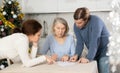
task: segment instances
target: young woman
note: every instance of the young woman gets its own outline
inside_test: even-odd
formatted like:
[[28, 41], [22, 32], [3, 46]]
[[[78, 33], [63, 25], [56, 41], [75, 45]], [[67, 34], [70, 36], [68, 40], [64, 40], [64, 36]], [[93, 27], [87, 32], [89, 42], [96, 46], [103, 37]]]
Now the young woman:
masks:
[[53, 33], [53, 34], [47, 36], [46, 40], [43, 46], [43, 49], [41, 51], [42, 54], [46, 54], [48, 51], [49, 49], [52, 59], [56, 60], [67, 61], [68, 61], [70, 57], [74, 55], [75, 51], [75, 45], [74, 41], [73, 36], [72, 36], [68, 34], [67, 34], [69, 30], [68, 24], [66, 20], [62, 18], [56, 18], [53, 23], [52, 29]]
[[[32, 19], [30, 20], [25, 21], [22, 25], [21, 33], [14, 33], [11, 35], [4, 37], [0, 39], [0, 59], [7, 58], [11, 59], [14, 62], [18, 61], [22, 61], [23, 65], [27, 67], [30, 67], [41, 63], [47, 61], [48, 63], [52, 63], [53, 62], [52, 59], [51, 59], [48, 57], [43, 55], [36, 58], [37, 47], [37, 43], [41, 34], [41, 31], [42, 27], [40, 23], [35, 20]], [[33, 43], [31, 54], [29, 54], [29, 43], [31, 42]]]

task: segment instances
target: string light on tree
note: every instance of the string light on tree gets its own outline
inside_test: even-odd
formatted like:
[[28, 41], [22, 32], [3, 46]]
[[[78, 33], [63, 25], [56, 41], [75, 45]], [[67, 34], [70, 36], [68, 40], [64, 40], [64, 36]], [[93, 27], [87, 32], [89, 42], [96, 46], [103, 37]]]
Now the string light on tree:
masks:
[[0, 65], [0, 70], [4, 69], [6, 67], [4, 65]]
[[120, 0], [112, 0], [111, 6], [112, 8], [112, 10], [109, 15], [109, 18], [108, 18], [112, 25], [112, 32], [109, 34], [111, 34], [110, 39], [109, 37], [110, 42], [108, 46], [109, 46], [108, 54], [110, 57], [110, 63], [112, 66], [111, 70], [112, 70], [113, 73], [117, 71], [117, 65], [120, 64]]
[[7, 14], [4, 10], [3, 13], [3, 15], [6, 15]]
[[11, 14], [14, 14], [14, 11], [11, 11]]
[[15, 14], [14, 13], [13, 18], [17, 18], [17, 15]]
[[8, 4], [12, 4], [12, 2], [10, 1], [8, 1]]

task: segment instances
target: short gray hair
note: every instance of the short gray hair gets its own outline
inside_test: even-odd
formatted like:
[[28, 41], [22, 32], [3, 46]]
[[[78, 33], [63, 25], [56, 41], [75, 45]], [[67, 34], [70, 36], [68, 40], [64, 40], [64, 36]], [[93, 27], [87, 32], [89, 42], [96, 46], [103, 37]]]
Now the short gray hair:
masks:
[[68, 33], [69, 29], [68, 23], [67, 22], [64, 18], [58, 17], [54, 19], [52, 29], [53, 34], [54, 32], [54, 28], [57, 22], [62, 23], [65, 27], [66, 30], [65, 31], [64, 35], [66, 35]]

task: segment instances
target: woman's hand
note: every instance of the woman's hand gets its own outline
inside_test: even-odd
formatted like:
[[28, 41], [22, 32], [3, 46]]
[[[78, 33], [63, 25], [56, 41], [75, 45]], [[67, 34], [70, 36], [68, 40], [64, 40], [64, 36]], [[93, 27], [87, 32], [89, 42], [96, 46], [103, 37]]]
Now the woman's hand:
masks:
[[61, 61], [63, 61], [64, 62], [69, 60], [69, 56], [68, 55], [64, 55], [61, 59]]
[[50, 57], [55, 61], [57, 61], [57, 59], [58, 55], [56, 54], [54, 54]]
[[53, 64], [55, 61], [50, 57], [46, 56], [47, 63], [49, 64]]
[[33, 46], [36, 47], [38, 46], [38, 43], [37, 42], [33, 42]]
[[73, 62], [77, 61], [78, 57], [78, 55], [75, 55], [71, 57], [69, 61], [72, 62]]
[[82, 58], [84, 57], [80, 58], [78, 62], [81, 63], [89, 63], [89, 60], [86, 58]]

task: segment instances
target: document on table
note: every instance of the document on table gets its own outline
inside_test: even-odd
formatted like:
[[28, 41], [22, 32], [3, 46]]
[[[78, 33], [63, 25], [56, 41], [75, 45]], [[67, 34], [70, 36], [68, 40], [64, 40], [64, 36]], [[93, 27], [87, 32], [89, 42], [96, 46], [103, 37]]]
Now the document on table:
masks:
[[76, 64], [75, 62], [70, 62], [66, 61], [66, 62], [59, 61], [56, 63], [60, 66], [64, 66], [62, 67], [66, 66], [70, 66]]

